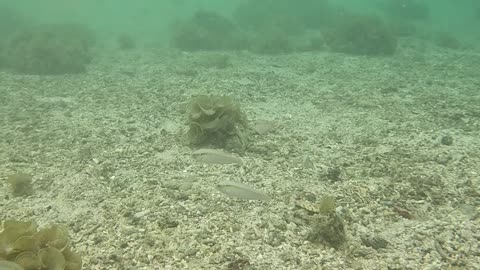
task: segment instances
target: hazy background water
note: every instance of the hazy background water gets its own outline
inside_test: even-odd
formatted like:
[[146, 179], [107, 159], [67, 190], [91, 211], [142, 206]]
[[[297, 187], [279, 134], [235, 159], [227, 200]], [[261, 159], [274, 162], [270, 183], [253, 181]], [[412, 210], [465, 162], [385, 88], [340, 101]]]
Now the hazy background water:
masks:
[[[90, 26], [102, 37], [109, 37], [123, 32], [133, 33], [137, 39], [168, 42], [168, 30], [171, 23], [180, 18], [185, 18], [198, 10], [209, 10], [218, 12], [228, 16], [232, 14], [238, 4], [247, 1], [237, 0], [226, 1], [220, 0], [143, 0], [139, 1], [119, 0], [1, 0], [0, 8], [5, 10], [6, 6], [17, 12], [35, 23], [70, 22], [78, 22]], [[374, 13], [389, 17], [390, 14], [384, 12], [381, 7], [389, 2], [397, 2], [404, 6], [410, 3], [419, 3], [428, 7], [428, 18], [422, 22], [422, 26], [432, 31], [447, 31], [452, 33], [467, 42], [477, 42], [480, 38], [480, 2], [473, 0], [420, 0], [416, 1], [394, 0], [338, 0], [329, 2], [347, 9], [367, 13]], [[306, 1], [297, 0], [292, 0], [292, 8]]]
[[[424, 208], [434, 218], [417, 231], [405, 230], [390, 250], [363, 259], [378, 262], [384, 256], [398, 260], [398, 250], [410, 250], [404, 260], [425, 264], [440, 256], [418, 257], [418, 252], [432, 250], [432, 236], [445, 229], [445, 241], [457, 255], [467, 244], [451, 229], [459, 227], [465, 238], [475, 234], [473, 223], [449, 217], [459, 204], [475, 206], [474, 191], [477, 165], [478, 81], [480, 70], [480, 0], [83, 0], [0, 0], [0, 115], [5, 127], [0, 129], [5, 173], [23, 172], [33, 174], [36, 188], [44, 195], [16, 201], [18, 206], [5, 199], [6, 216], [34, 216], [44, 222], [49, 218], [74, 224], [80, 240], [77, 244], [90, 265], [120, 264], [115, 269], [131, 268], [130, 259], [98, 260], [112, 256], [128, 241], [128, 257], [143, 265], [144, 233], [115, 234], [119, 223], [161, 230], [151, 232], [168, 235], [156, 247], [173, 238], [179, 250], [152, 249], [152, 259], [161, 264], [193, 258], [192, 263], [208, 263], [212, 251], [192, 254], [192, 239], [204, 247], [196, 225], [206, 219], [223, 222], [203, 240], [233, 238], [232, 246], [245, 244], [247, 256], [257, 257], [262, 238], [251, 241], [237, 235], [249, 235], [247, 227], [231, 232], [238, 220], [250, 222], [260, 215], [256, 210], [238, 219], [233, 209], [247, 209], [232, 202], [218, 208], [218, 197], [210, 196], [218, 177], [244, 179], [227, 171], [188, 163], [189, 149], [180, 147], [185, 129], [187, 95], [217, 93], [233, 95], [253, 119], [277, 119], [280, 127], [271, 138], [259, 136], [249, 152], [255, 168], [246, 173], [252, 183], [271, 188], [270, 193], [281, 196], [277, 208], [266, 208], [269, 214], [261, 218], [282, 220], [286, 231], [298, 212], [285, 213], [296, 196], [335, 194], [346, 205], [347, 225], [358, 239], [367, 226], [372, 232], [395, 231], [402, 225], [387, 208], [401, 206], [395, 213], [412, 215], [403, 208], [417, 210], [421, 221]], [[269, 257], [273, 248], [264, 249], [266, 261], [288, 256], [288, 263], [299, 266], [299, 256], [313, 257], [306, 247], [298, 247], [306, 233], [296, 231], [303, 221], [286, 235], [294, 238], [289, 252]], [[42, 77], [20, 75], [58, 75], [86, 72], [86, 76]], [[223, 53], [240, 50], [270, 57]], [[220, 51], [193, 55], [176, 51]], [[92, 248], [90, 239], [96, 239], [99, 231], [102, 240]], [[340, 262], [346, 258], [321, 252]], [[231, 258], [221, 247], [218, 257]], [[144, 219], [136, 218], [136, 210], [146, 213]], [[426, 244], [416, 241], [416, 233], [420, 233]], [[276, 61], [276, 54], [293, 54]], [[234, 68], [229, 69], [229, 57], [234, 59]], [[352, 196], [358, 189], [366, 195]], [[356, 59], [342, 54], [363, 55]], [[319, 165], [318, 175], [311, 159]], [[162, 56], [171, 47], [174, 53]], [[116, 213], [120, 221], [110, 219]]]

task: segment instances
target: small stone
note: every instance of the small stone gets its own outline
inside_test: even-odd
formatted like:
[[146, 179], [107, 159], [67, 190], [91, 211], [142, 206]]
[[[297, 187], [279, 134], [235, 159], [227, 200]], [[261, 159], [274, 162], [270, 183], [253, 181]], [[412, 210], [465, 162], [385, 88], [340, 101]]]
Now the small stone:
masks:
[[285, 236], [282, 235], [281, 232], [277, 231], [273, 231], [271, 232], [270, 232], [267, 239], [267, 243], [271, 246], [275, 247], [280, 246], [284, 241], [285, 243]]
[[453, 137], [449, 135], [446, 135], [441, 138], [441, 143], [442, 145], [446, 145], [449, 146], [453, 144]]
[[92, 239], [95, 244], [98, 244], [105, 241], [105, 237], [101, 236], [96, 236]]
[[305, 194], [305, 200], [309, 201], [310, 202], [315, 202], [316, 200], [316, 195], [313, 193], [309, 192]]
[[381, 237], [377, 235], [362, 235], [361, 238], [362, 242], [365, 246], [374, 248], [375, 249], [385, 248], [389, 245], [388, 241]]
[[150, 213], [150, 210], [146, 209], [148, 210], [146, 210], [139, 212], [135, 213], [134, 216], [135, 219], [139, 219], [143, 217], [149, 213]]
[[341, 179], [341, 172], [342, 172], [340, 168], [338, 167], [331, 167], [327, 169], [326, 176], [329, 180], [337, 182], [336, 181], [342, 180]]

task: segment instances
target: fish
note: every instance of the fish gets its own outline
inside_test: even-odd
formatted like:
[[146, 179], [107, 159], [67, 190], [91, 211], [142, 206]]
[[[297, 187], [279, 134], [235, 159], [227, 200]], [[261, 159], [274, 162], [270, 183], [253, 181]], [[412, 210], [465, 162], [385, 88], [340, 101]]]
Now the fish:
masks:
[[239, 157], [233, 155], [229, 153], [218, 150], [212, 149], [199, 149], [193, 152], [193, 158], [201, 162], [213, 164], [242, 164], [243, 160]]
[[271, 200], [271, 197], [246, 185], [242, 183], [235, 182], [226, 180], [221, 182], [217, 184], [216, 189], [228, 196], [245, 200], [258, 200], [267, 202]]

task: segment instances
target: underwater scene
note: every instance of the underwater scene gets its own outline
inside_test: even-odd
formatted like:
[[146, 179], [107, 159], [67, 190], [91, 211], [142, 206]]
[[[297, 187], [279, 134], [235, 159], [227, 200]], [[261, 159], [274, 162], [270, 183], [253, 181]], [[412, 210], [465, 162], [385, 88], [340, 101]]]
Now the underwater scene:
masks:
[[274, 270], [347, 269], [357, 270], [480, 269], [480, 0], [141, 0], [0, 0], [0, 270], [148, 270], [179, 269]]

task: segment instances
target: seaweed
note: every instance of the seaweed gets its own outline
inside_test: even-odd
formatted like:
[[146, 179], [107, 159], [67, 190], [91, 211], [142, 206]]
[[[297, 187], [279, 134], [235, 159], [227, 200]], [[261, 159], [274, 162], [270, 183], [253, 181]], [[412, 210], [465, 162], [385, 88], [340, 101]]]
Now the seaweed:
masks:
[[211, 144], [222, 148], [226, 146], [229, 141], [234, 138], [238, 138], [241, 144], [244, 142], [240, 128], [247, 128], [246, 120], [238, 105], [234, 103], [230, 97], [226, 96], [214, 96], [200, 95], [192, 98], [188, 115], [189, 124], [188, 137], [190, 142], [195, 145], [202, 145]]
[[282, 32], [272, 28], [271, 29], [267, 29], [261, 34], [254, 35], [250, 42], [252, 51], [257, 53], [273, 55], [280, 54], [292, 53], [296, 49], [290, 37]]
[[82, 260], [80, 256], [72, 251], [69, 246], [69, 237], [66, 227], [62, 225], [53, 225], [39, 230], [36, 224], [32, 222], [28, 222], [9, 220], [3, 222], [3, 230], [0, 234], [0, 260], [6, 260], [14, 263], [22, 267], [26, 270], [48, 270], [52, 269], [79, 270], [82, 266]]
[[229, 67], [233, 64], [231, 62], [230, 56], [226, 54], [221, 54], [214, 53], [210, 54], [207, 54], [203, 56], [199, 59], [199, 64], [201, 67], [208, 68], [224, 69]]
[[13, 262], [8, 261], [4, 260], [0, 260], [0, 269], [5, 270], [25, 270], [21, 266]]
[[332, 196], [327, 195], [322, 197], [318, 205], [319, 212], [324, 215], [330, 215], [335, 214], [335, 210], [336, 206], [334, 197]]
[[94, 42], [94, 38], [89, 29], [82, 25], [72, 24], [52, 24], [25, 28], [16, 32], [10, 36], [4, 46], [3, 55], [3, 60], [6, 67], [23, 74], [52, 75], [75, 73], [80, 73], [86, 71], [86, 65], [92, 60], [91, 48]]
[[342, 22], [341, 22], [331, 30], [324, 33], [325, 40], [327, 44], [333, 51], [357, 55], [389, 55], [394, 54], [397, 46], [397, 40], [393, 33], [381, 19], [373, 16], [359, 15], [351, 15], [345, 15]]
[[249, 40], [248, 44], [250, 50], [256, 53], [272, 55], [290, 53], [297, 51], [316, 50], [323, 48], [324, 40], [314, 39], [308, 45], [308, 38], [312, 29], [317, 31], [326, 25], [327, 21], [331, 21], [330, 15], [332, 10], [326, 0], [304, 0], [297, 2], [292, 6], [291, 0], [284, 0], [276, 1], [272, 0], [260, 1], [255, 1], [251, 0], [239, 5], [234, 11], [233, 16], [239, 27], [248, 33]]
[[284, 30], [285, 34], [298, 34], [309, 28], [318, 28], [323, 26], [331, 20], [334, 10], [327, 0], [308, 0], [296, 1], [293, 6], [291, 0], [264, 0], [262, 1], [250, 0], [242, 3], [234, 10], [234, 18], [240, 27], [258, 32], [266, 26], [270, 26], [274, 25]]
[[6, 180], [6, 182], [10, 185], [13, 195], [17, 197], [22, 196], [27, 196], [33, 194], [32, 177], [33, 176], [21, 173], [17, 173], [15, 174], [9, 175]]
[[240, 32], [237, 28], [234, 23], [227, 18], [217, 13], [209, 11], [197, 11], [189, 20], [177, 22], [172, 26], [172, 35], [171, 40], [172, 46], [185, 51], [212, 50], [217, 50], [240, 49], [246, 47], [245, 42]]
[[122, 50], [132, 50], [136, 48], [136, 42], [134, 38], [129, 34], [125, 33], [121, 33], [117, 38], [117, 44], [119, 49]]
[[446, 32], [440, 32], [435, 36], [434, 41], [437, 46], [449, 49], [460, 49], [463, 47], [461, 43], [453, 34]]
[[443, 145], [450, 146], [452, 145], [454, 141], [452, 136], [450, 135], [445, 135], [441, 137], [440, 142]]
[[391, 17], [395, 17], [403, 20], [412, 21], [426, 21], [429, 17], [430, 11], [428, 6], [426, 3], [422, 3], [422, 1], [408, 0], [390, 0], [385, 3], [382, 3], [384, 11]]
[[335, 199], [331, 196], [326, 196], [321, 199], [318, 206], [319, 212], [314, 218], [312, 222], [312, 227], [307, 237], [310, 242], [317, 243], [325, 243], [334, 248], [338, 248], [343, 245], [346, 241], [346, 234], [343, 220], [336, 214], [335, 207]]

